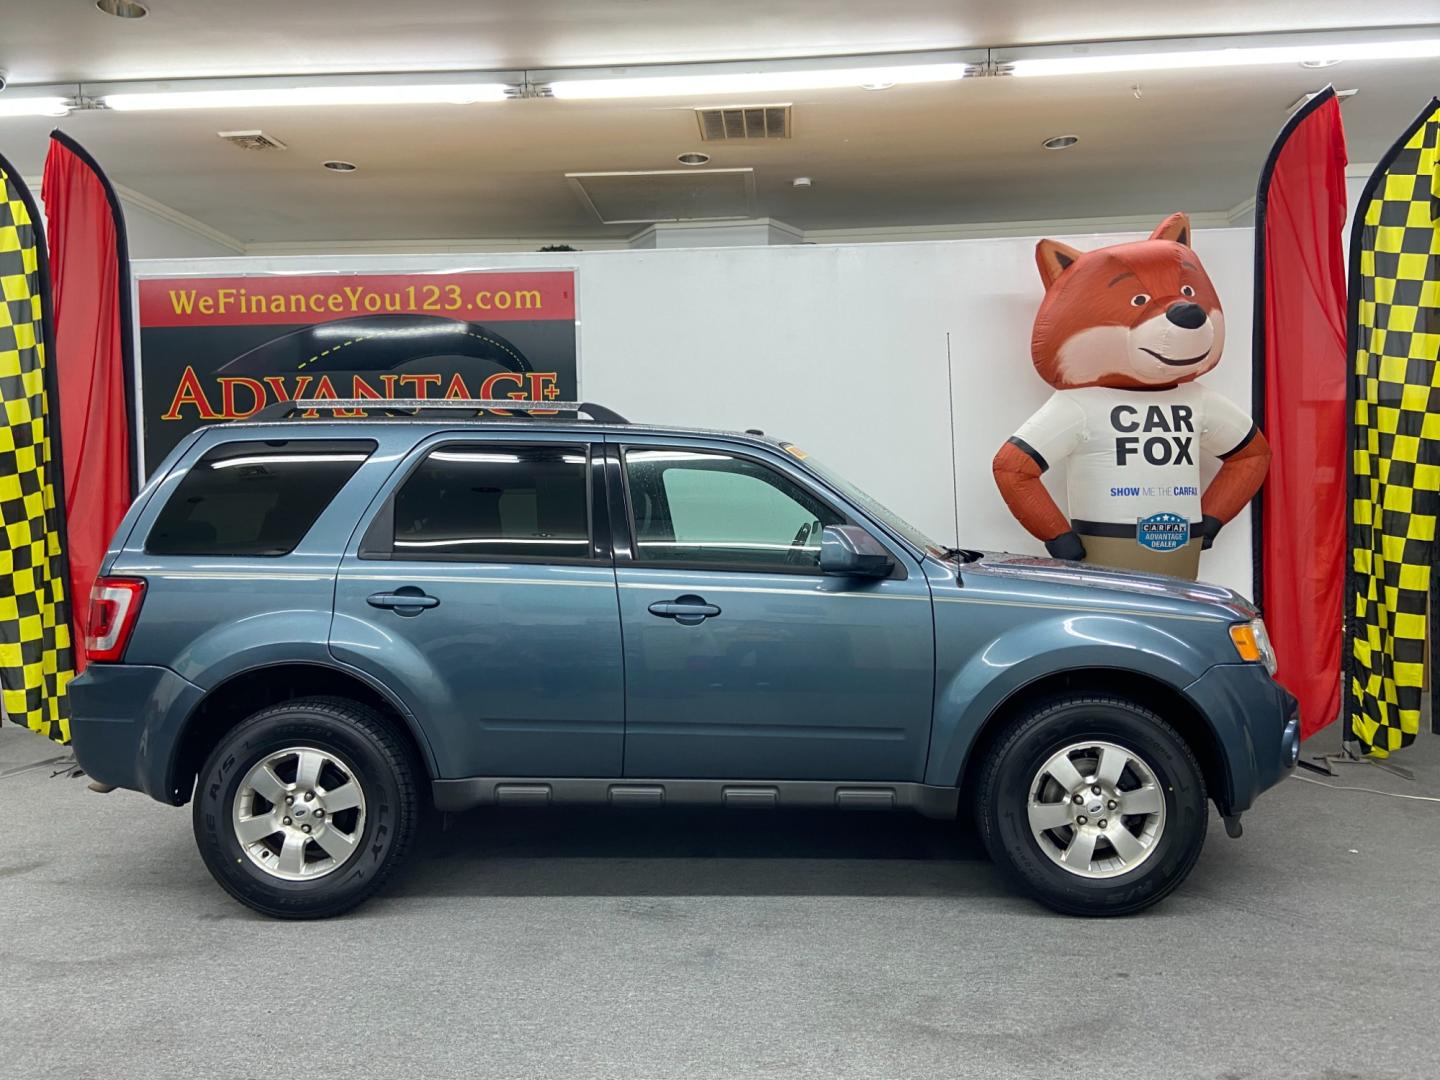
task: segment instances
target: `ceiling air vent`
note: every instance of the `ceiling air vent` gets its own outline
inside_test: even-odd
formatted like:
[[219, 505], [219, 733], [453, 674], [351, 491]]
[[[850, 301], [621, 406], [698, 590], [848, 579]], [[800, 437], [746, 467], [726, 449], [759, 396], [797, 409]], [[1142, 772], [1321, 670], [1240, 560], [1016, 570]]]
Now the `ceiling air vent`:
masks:
[[663, 222], [741, 219], [754, 217], [755, 186], [753, 168], [686, 168], [671, 170], [565, 174], [582, 202], [605, 224], [643, 224]]
[[287, 149], [286, 144], [258, 129], [256, 130], [230, 131], [217, 132], [217, 135], [224, 140], [242, 149], [256, 151], [283, 150]]
[[772, 139], [782, 139], [791, 137], [791, 104], [777, 104], [776, 105], [728, 106], [697, 108], [696, 113], [702, 140], [709, 141]]

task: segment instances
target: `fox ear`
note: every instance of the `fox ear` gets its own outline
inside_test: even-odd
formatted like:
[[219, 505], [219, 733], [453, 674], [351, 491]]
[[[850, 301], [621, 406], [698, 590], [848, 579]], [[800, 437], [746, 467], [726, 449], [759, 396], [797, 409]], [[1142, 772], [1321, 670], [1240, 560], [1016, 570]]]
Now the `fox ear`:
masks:
[[1190, 246], [1190, 238], [1191, 228], [1188, 216], [1182, 212], [1177, 212], [1167, 217], [1154, 231], [1150, 236], [1150, 240], [1166, 240], [1175, 242], [1187, 247]]
[[1043, 239], [1036, 246], [1036, 261], [1043, 281], [1047, 289], [1052, 286], [1064, 270], [1074, 263], [1082, 253], [1077, 249], [1057, 241]]

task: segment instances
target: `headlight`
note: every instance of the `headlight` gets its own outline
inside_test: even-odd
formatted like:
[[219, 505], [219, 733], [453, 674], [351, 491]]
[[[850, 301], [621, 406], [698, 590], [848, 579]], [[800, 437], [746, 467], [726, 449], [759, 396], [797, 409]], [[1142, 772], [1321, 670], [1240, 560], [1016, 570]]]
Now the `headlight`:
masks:
[[1273, 677], [1277, 669], [1277, 664], [1274, 652], [1262, 619], [1257, 618], [1251, 622], [1233, 625], [1229, 628], [1230, 636], [1238, 654], [1243, 661], [1262, 663]]

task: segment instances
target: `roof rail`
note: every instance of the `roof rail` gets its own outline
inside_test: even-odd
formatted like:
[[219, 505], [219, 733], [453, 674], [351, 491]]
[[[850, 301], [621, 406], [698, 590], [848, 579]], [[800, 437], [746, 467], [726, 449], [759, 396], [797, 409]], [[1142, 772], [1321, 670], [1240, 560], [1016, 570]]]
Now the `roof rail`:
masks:
[[291, 419], [309, 412], [363, 411], [367, 418], [374, 416], [394, 417], [419, 415], [426, 412], [469, 412], [474, 417], [497, 411], [506, 414], [538, 412], [546, 413], [571, 412], [588, 416], [592, 421], [611, 424], [628, 424], [623, 416], [603, 406], [589, 402], [454, 398], [444, 399], [412, 398], [365, 398], [317, 399], [307, 398], [273, 403], [245, 418], [252, 421], [265, 421]]

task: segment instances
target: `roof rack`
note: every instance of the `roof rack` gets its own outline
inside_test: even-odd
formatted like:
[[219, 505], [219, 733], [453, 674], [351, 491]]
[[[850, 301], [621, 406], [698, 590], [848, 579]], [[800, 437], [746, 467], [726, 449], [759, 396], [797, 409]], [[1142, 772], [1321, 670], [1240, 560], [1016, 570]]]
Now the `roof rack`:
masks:
[[275, 402], [248, 416], [246, 420], [261, 421], [292, 419], [310, 412], [364, 411], [367, 418], [374, 416], [393, 417], [418, 416], [428, 412], [467, 412], [478, 418], [489, 412], [499, 411], [505, 414], [540, 412], [545, 413], [570, 412], [587, 416], [594, 422], [612, 424], [629, 424], [626, 418], [603, 406], [588, 402], [452, 398], [448, 399], [398, 398], [374, 399], [370, 398], [306, 399]]

